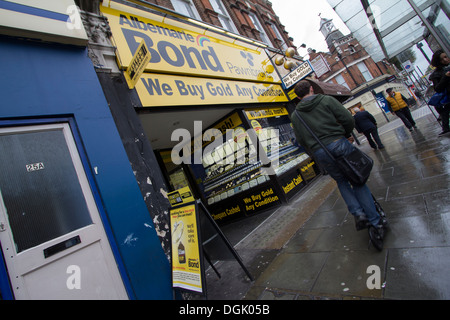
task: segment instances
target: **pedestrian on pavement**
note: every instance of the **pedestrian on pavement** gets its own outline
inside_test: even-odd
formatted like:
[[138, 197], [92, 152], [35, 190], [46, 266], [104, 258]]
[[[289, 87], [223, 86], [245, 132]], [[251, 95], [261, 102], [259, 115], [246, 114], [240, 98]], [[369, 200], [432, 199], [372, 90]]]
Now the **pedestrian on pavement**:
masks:
[[355, 121], [355, 128], [359, 133], [363, 133], [366, 137], [370, 145], [374, 150], [379, 149], [384, 149], [384, 146], [379, 136], [378, 131], [376, 119], [367, 111], [360, 110], [358, 107], [353, 108], [355, 113], [353, 117]]
[[408, 103], [407, 99], [401, 93], [393, 91], [393, 88], [388, 88], [386, 91], [388, 95], [386, 99], [388, 103], [388, 107], [391, 112], [400, 118], [406, 127], [412, 132], [413, 128], [417, 130], [416, 124], [411, 114]]
[[[435, 92], [439, 93], [443, 92], [447, 89], [447, 94], [450, 94], [450, 59], [443, 50], [437, 50], [432, 57], [431, 64], [436, 68], [434, 72], [430, 75], [429, 80], [432, 81]], [[435, 110], [440, 114], [442, 122], [442, 127], [443, 131], [438, 135], [440, 136], [449, 132], [450, 132], [449, 122], [450, 116], [450, 103], [448, 103], [443, 106]]]
[[[312, 86], [308, 81], [302, 80], [295, 86], [295, 93], [301, 100], [296, 107], [296, 110], [312, 130], [332, 154], [336, 157], [350, 153], [355, 147], [347, 139], [351, 134], [354, 128], [355, 122], [350, 112], [337, 100], [333, 97], [321, 94], [315, 94]], [[354, 216], [357, 230], [360, 230], [368, 226], [368, 222], [373, 226], [377, 237], [382, 240], [383, 236], [383, 228], [382, 221], [376, 209], [371, 192], [366, 184], [359, 186], [352, 186], [348, 180], [339, 168], [334, 160], [324, 151], [320, 145], [308, 131], [296, 116], [292, 114], [291, 119], [296, 137], [299, 142], [308, 152], [318, 162], [320, 166], [325, 168], [329, 174], [337, 183], [340, 192], [347, 206], [350, 213]]]

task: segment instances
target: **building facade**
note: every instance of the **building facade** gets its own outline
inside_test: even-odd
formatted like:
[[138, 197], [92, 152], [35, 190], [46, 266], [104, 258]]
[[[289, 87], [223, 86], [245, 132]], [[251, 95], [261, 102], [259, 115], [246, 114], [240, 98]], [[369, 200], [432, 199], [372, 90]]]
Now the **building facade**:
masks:
[[[279, 66], [272, 62], [279, 56], [287, 60], [282, 50], [271, 47], [287, 34], [277, 25], [277, 35], [269, 21], [259, 33], [256, 25], [263, 22], [261, 15], [271, 18], [274, 24], [277, 20], [268, 2], [240, 2], [236, 4], [218, 1], [196, 3], [183, 1], [184, 8], [175, 0], [167, 7], [141, 2], [112, 1], [99, 5], [99, 10], [83, 11], [86, 30], [92, 30], [90, 52], [111, 109], [121, 133], [126, 131], [129, 138], [123, 138], [131, 163], [166, 252], [169, 250], [166, 193], [182, 187], [189, 187], [196, 197], [205, 203], [218, 223], [247, 216], [285, 202], [316, 175], [301, 147], [292, 142], [294, 137], [290, 125], [288, 107], [290, 100], [283, 90], [281, 77], [289, 72], [282, 62]], [[134, 52], [143, 40], [151, 54], [150, 64], [132, 90], [123, 81], [122, 70], [128, 68]], [[262, 175], [261, 151], [270, 158], [271, 138], [261, 132], [274, 127], [284, 132], [281, 143], [275, 147], [282, 152], [276, 159], [278, 175]], [[210, 130], [220, 130], [222, 143], [212, 143]], [[249, 142], [246, 133], [249, 129], [257, 131], [260, 140]], [[95, 36], [103, 22], [107, 27], [101, 36]], [[242, 137], [226, 136], [228, 130], [241, 133]], [[283, 188], [297, 178], [295, 188]], [[267, 35], [266, 40], [270, 47], [261, 40], [262, 31]], [[231, 32], [236, 30], [252, 36], [247, 37]], [[303, 61], [290, 57], [297, 65]], [[209, 22], [194, 19], [190, 17], [200, 17]], [[188, 137], [178, 135], [184, 132]], [[118, 63], [110, 58], [115, 56]], [[255, 204], [253, 198], [260, 200]], [[302, 167], [305, 177], [301, 176]], [[264, 146], [260, 144], [262, 137]]]
[[[205, 205], [218, 224], [254, 215], [289, 201], [318, 175], [318, 168], [295, 139], [289, 116], [295, 106], [282, 79], [298, 66], [307, 67], [294, 50], [285, 51], [293, 44], [268, 1], [176, 0], [166, 1], [86, 0], [65, 0], [60, 2], [46, 1], [35, 7], [25, 6], [19, 2], [0, 3], [1, 42], [0, 50], [9, 63], [5, 67], [6, 76], [1, 79], [4, 106], [0, 112], [0, 142], [6, 151], [1, 157], [0, 241], [2, 249], [0, 262], [0, 294], [4, 299], [88, 298], [109, 299], [173, 299], [171, 280], [170, 192], [186, 188]], [[37, 22], [31, 27], [26, 23], [30, 18]], [[148, 62], [138, 65], [144, 57]]]
[[5, 299], [172, 299], [170, 265], [165, 255], [137, 183], [120, 135], [87, 49], [89, 40], [74, 2], [70, 0], [58, 1], [43, 1], [25, 6], [19, 1], [1, 2], [0, 7], [0, 54], [7, 62], [2, 69], [5, 75], [0, 78], [2, 102], [0, 110], [0, 240], [0, 298]]
[[353, 98], [345, 103], [345, 106], [350, 109], [354, 107], [362, 107], [376, 116], [378, 120], [384, 121], [383, 113], [390, 113], [385, 106], [385, 90], [390, 87], [394, 87], [407, 97], [412, 97], [412, 95], [396, 76], [395, 68], [386, 60], [376, 63], [367, 52], [353, 36], [352, 34], [347, 35], [343, 35], [339, 29], [336, 29], [332, 19], [321, 18], [320, 29], [328, 46], [329, 52], [325, 53], [321, 52], [310, 52], [310, 60], [320, 59], [326, 66], [320, 75], [319, 80], [325, 82], [343, 85], [352, 91]]

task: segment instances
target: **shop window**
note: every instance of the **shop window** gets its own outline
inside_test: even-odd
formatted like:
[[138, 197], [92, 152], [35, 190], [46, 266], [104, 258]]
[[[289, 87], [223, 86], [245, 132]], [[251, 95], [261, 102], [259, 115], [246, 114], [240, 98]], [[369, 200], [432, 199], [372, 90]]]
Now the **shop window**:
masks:
[[171, 0], [171, 2], [175, 10], [176, 11], [186, 16], [199, 20], [201, 20], [201, 19], [194, 5], [191, 0]]
[[221, 0], [210, 0], [210, 2], [215, 12], [218, 13], [218, 17], [220, 22], [221, 22], [223, 28], [231, 32], [238, 33], [238, 32], [231, 19], [223, 4]]
[[[226, 132], [222, 131], [222, 138], [212, 143], [203, 146], [202, 155], [202, 164], [192, 164], [191, 168], [199, 187], [201, 193], [209, 205], [214, 205], [232, 203], [241, 205], [244, 212], [251, 213], [255, 210], [265, 209], [265, 205], [270, 203], [270, 200], [258, 202], [261, 208], [251, 207], [250, 203], [260, 196], [254, 190], [267, 186], [268, 194], [275, 191], [272, 187], [272, 179], [281, 179], [285, 196], [294, 188], [301, 188], [305, 182], [311, 179], [317, 174], [309, 164], [312, 160], [305, 152], [304, 148], [298, 145], [286, 108], [275, 108], [273, 109], [254, 109], [239, 111], [222, 120], [216, 127], [221, 129], [223, 124], [240, 123]], [[279, 200], [282, 196], [273, 194], [271, 200]], [[248, 127], [243, 123], [249, 123]]]

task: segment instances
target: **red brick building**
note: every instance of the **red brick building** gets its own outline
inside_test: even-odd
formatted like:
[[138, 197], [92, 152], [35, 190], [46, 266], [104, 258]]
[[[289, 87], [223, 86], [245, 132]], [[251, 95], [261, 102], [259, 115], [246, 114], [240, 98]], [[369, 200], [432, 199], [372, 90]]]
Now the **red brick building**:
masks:
[[325, 82], [341, 84], [352, 90], [372, 80], [387, 74], [393, 75], [395, 71], [387, 61], [376, 63], [374, 61], [367, 52], [352, 35], [352, 34], [345, 36], [334, 26], [332, 20], [321, 18], [320, 30], [324, 36], [330, 52], [324, 53], [310, 52], [311, 61], [320, 55], [327, 61], [330, 70], [324, 74], [320, 75], [319, 80]]
[[147, 2], [152, 3], [173, 10], [177, 12], [212, 25], [222, 28], [226, 30], [264, 43], [273, 48], [285, 50], [289, 47], [293, 47], [293, 39], [289, 37], [287, 32], [276, 14], [273, 10], [270, 1], [264, 0], [148, 0]]
[[[354, 107], [363, 107], [377, 118], [380, 123], [384, 122], [386, 118], [383, 114], [382, 107], [388, 114], [384, 99], [386, 95], [385, 90], [390, 87], [392, 87], [409, 98], [413, 96], [408, 90], [396, 77], [396, 72], [393, 66], [386, 60], [376, 63], [367, 52], [353, 36], [352, 34], [347, 35], [343, 35], [341, 31], [336, 29], [331, 19], [321, 18], [320, 30], [323, 34], [329, 50], [329, 52], [315, 52], [315, 50], [309, 50], [310, 59], [315, 67], [317, 76], [320, 81], [329, 83], [340, 84], [345, 86], [350, 89], [353, 95], [344, 105], [350, 110]], [[319, 61], [320, 68], [316, 68], [315, 61]]]

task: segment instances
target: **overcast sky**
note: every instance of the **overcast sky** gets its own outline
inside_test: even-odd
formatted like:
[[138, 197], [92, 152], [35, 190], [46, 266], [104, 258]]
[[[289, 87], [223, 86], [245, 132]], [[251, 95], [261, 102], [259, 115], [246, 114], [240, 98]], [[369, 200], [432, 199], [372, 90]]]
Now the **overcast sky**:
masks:
[[[286, 29], [290, 36], [294, 38], [294, 44], [298, 47], [304, 42], [307, 47], [321, 51], [327, 52], [328, 50], [323, 34], [319, 31], [320, 23], [319, 13], [323, 18], [332, 19], [335, 25], [344, 35], [349, 34], [349, 30], [331, 7], [326, 0], [299, 1], [297, 0], [270, 0], [276, 14], [280, 17], [281, 23], [285, 25]], [[300, 48], [300, 54], [304, 56], [307, 52], [306, 49]]]
[[[319, 12], [323, 18], [332, 19], [335, 26], [338, 29], [345, 35], [350, 34], [349, 30], [331, 7], [326, 0], [270, 0], [275, 12], [279, 17], [281, 22], [285, 27], [290, 37], [294, 38], [294, 46], [299, 47], [302, 43], [306, 43], [306, 49], [298, 48], [299, 54], [303, 56], [307, 55], [307, 48], [315, 49], [318, 51], [329, 52], [323, 34], [319, 31], [320, 23]], [[424, 73], [429, 65], [421, 52], [414, 46], [414, 50], [416, 54], [417, 59], [416, 63]], [[431, 60], [432, 53], [423, 40], [425, 52]]]

